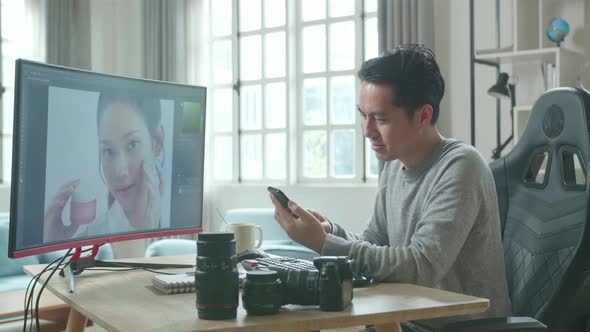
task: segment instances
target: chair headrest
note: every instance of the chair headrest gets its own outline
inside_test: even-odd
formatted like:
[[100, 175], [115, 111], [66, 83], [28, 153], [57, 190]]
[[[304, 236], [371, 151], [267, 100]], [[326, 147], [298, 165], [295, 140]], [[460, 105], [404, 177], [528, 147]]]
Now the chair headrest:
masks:
[[581, 144], [585, 147], [582, 152], [586, 160], [588, 157], [588, 149], [589, 144], [588, 129], [588, 115], [590, 103], [590, 96], [587, 91], [581, 89], [567, 88], [556, 88], [543, 94], [535, 103], [526, 127], [518, 143], [514, 148], [509, 155], [519, 155], [526, 151], [530, 151], [542, 146], [546, 146], [555, 151], [560, 147], [566, 145], [578, 147], [582, 148]]

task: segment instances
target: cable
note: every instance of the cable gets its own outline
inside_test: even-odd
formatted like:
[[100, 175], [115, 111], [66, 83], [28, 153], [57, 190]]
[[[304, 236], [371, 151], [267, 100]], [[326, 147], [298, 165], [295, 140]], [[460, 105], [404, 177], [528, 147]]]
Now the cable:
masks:
[[88, 268], [84, 270], [91, 271], [108, 271], [112, 272], [125, 271], [137, 270], [137, 268], [121, 268], [123, 269], [115, 268], [110, 269], [108, 268]]
[[[34, 276], [29, 282], [25, 293], [24, 304], [24, 313], [23, 332], [26, 332], [28, 315], [30, 310], [31, 320], [29, 326], [29, 330], [32, 331], [32, 326], [34, 313], [36, 317], [37, 324], [37, 328], [39, 331], [38, 310], [38, 305], [41, 293], [39, 293], [36, 301], [37, 305], [36, 311], [33, 312], [32, 303], [33, 301], [34, 291], [39, 280], [41, 276], [49, 270], [53, 271], [49, 278], [48, 278], [46, 282], [50, 279], [53, 274], [58, 269], [63, 265], [65, 268], [69, 263], [63, 264], [63, 261], [67, 258], [72, 256], [71, 251], [74, 249], [70, 249], [65, 255], [61, 257], [56, 259], [50, 263], [40, 272]], [[91, 250], [91, 248], [81, 251], [83, 252], [87, 252]], [[57, 266], [53, 266], [58, 262]]]
[[25, 295], [25, 302], [24, 307], [25, 314], [23, 328], [23, 332], [26, 332], [27, 320], [30, 309], [31, 311], [31, 320], [29, 330], [32, 330], [32, 318], [33, 314], [31, 306], [34, 294], [34, 290], [38, 281], [42, 275], [50, 269], [59, 261], [63, 260], [66, 257], [60, 257], [49, 264], [40, 272], [33, 277], [28, 284], [27, 289]]
[[127, 269], [123, 270], [119, 269], [114, 269], [94, 268], [89, 268], [86, 270], [93, 270], [114, 271], [114, 272], [118, 271], [139, 270], [144, 270], [153, 273], [157, 274], [174, 275], [178, 273], [171, 273], [159, 271], [147, 268], [141, 267], [131, 266], [124, 263], [114, 262], [109, 262], [109, 264], [117, 265]]
[[[38, 279], [42, 272], [40, 272], [40, 273], [34, 276], [29, 282], [27, 286], [25, 294], [23, 307], [24, 309], [24, 315], [23, 332], [26, 332], [27, 323], [27, 319], [29, 314], [29, 307], [31, 300], [31, 296], [29, 296], [29, 291], [31, 290], [32, 292], [31, 285], [38, 280]], [[34, 285], [33, 288], [34, 290]]]
[[[72, 256], [71, 252], [74, 249], [69, 249], [65, 255], [49, 263], [42, 271], [37, 274], [29, 281], [25, 294], [24, 308], [25, 316], [24, 314], [23, 332], [26, 332], [27, 322], [29, 311], [31, 311], [30, 315], [35, 317], [37, 331], [40, 331], [39, 310], [39, 305], [41, 296], [45, 288], [57, 270], [62, 270], [68, 266], [70, 262], [63, 263], [65, 259]], [[88, 268], [88, 270], [101, 271], [111, 271], [115, 272], [119, 271], [142, 270], [157, 274], [174, 275], [178, 273], [169, 273], [146, 268], [131, 266], [125, 263], [111, 262], [109, 263], [123, 267], [124, 269], [92, 268]], [[34, 293], [37, 284], [42, 275], [51, 270], [51, 274], [47, 277], [37, 295], [34, 308], [32, 308]], [[33, 321], [32, 316], [29, 325], [29, 331], [32, 331]], [[92, 249], [83, 250], [82, 253], [92, 250]]]
[[[39, 304], [41, 296], [46, 286], [53, 276], [58, 269], [63, 265], [62, 270], [70, 264], [69, 260], [65, 265], [63, 262], [66, 258], [73, 256], [71, 253], [73, 249], [72, 248], [61, 258], [56, 260], [51, 263], [39, 274], [38, 280], [43, 273], [47, 271], [50, 266], [59, 260], [59, 262], [55, 268], [51, 269], [51, 273], [48, 277], [44, 282], [37, 296], [35, 304], [35, 319], [36, 323], [37, 331], [40, 331], [39, 310]], [[92, 248], [87, 248], [89, 249], [82, 250], [81, 253], [84, 253], [92, 250]], [[32, 301], [33, 292], [32, 292], [30, 301]], [[32, 327], [32, 320], [31, 325]], [[33, 288], [34, 291], [34, 285]]]
[[[23, 328], [23, 332], [26, 331], [26, 324], [27, 318], [31, 309], [32, 301], [35, 288], [40, 276], [46, 272], [59, 260], [61, 260], [61, 257], [46, 266], [42, 271], [33, 277], [29, 283], [25, 296], [25, 318]], [[31, 310], [31, 319], [30, 326], [29, 330], [32, 330], [32, 321], [33, 313]]]
[[72, 250], [71, 248], [62, 258], [59, 262], [57, 266], [57, 268], [53, 269], [49, 276], [47, 278], [44, 282], [37, 296], [36, 302], [35, 305], [35, 316], [37, 331], [42, 331], [40, 330], [39, 311], [39, 304], [41, 296], [46, 286], [49, 281], [53, 276], [60, 266], [61, 266], [63, 262], [68, 256]]

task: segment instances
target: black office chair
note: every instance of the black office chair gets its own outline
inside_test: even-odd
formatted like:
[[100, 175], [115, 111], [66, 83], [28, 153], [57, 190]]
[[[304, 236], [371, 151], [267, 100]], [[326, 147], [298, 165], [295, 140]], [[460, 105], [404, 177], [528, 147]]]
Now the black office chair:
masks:
[[513, 318], [471, 320], [445, 326], [443, 332], [490, 331], [515, 331], [590, 332], [590, 226], [590, 200], [587, 176], [590, 163], [590, 95], [586, 90], [567, 88], [552, 89], [542, 95], [534, 105], [527, 125], [522, 136], [510, 153], [490, 164], [496, 184], [499, 202], [507, 278], [512, 309]]

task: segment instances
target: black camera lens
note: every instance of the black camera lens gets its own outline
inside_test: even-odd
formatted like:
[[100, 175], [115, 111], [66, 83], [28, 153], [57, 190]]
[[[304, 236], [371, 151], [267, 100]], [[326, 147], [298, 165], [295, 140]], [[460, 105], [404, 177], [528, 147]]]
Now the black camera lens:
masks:
[[318, 286], [319, 276], [319, 271], [315, 270], [286, 270], [284, 275], [280, 278], [285, 282], [285, 292], [283, 300], [283, 304], [315, 305], [319, 303], [319, 290]]
[[236, 248], [236, 244], [233, 233], [198, 233], [197, 247], [196, 270], [195, 274], [196, 304], [199, 318], [203, 319], [216, 320], [228, 319], [236, 317], [239, 300], [239, 286], [237, 266]]
[[276, 271], [259, 270], [255, 270], [247, 273], [246, 279], [243, 286], [242, 297], [243, 306], [249, 315], [268, 315], [277, 313], [281, 305], [283, 295], [282, 294], [282, 283]]

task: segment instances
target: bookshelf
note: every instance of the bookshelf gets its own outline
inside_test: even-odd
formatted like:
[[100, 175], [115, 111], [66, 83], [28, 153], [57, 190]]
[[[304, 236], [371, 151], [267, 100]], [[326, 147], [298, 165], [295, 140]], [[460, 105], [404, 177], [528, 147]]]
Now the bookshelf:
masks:
[[522, 105], [518, 106], [515, 106], [514, 111], [514, 137], [513, 139], [515, 143], [521, 137], [525, 127], [528, 121], [533, 105]]
[[[471, 132], [472, 144], [475, 139], [476, 108], [475, 95], [475, 65], [485, 65], [495, 67], [497, 72], [506, 72], [512, 77], [518, 77], [516, 84], [516, 104], [514, 110], [514, 143], [520, 137], [533, 104], [546, 90], [564, 86], [577, 86], [581, 68], [584, 66], [584, 47], [577, 42], [573, 35], [583, 32], [584, 26], [585, 0], [562, 1], [558, 0], [522, 0], [502, 1], [502, 6], [509, 6], [504, 11], [498, 10], [500, 0], [496, 0], [496, 39], [500, 34], [500, 22], [510, 30], [508, 34], [502, 35], [502, 46], [499, 39], [495, 49], [476, 49], [474, 25], [477, 5], [483, 2], [470, 0], [471, 81]], [[570, 24], [570, 32], [559, 47], [545, 35], [546, 27], [554, 17], [564, 18]], [[502, 19], [500, 14], [512, 16], [510, 20]]]

